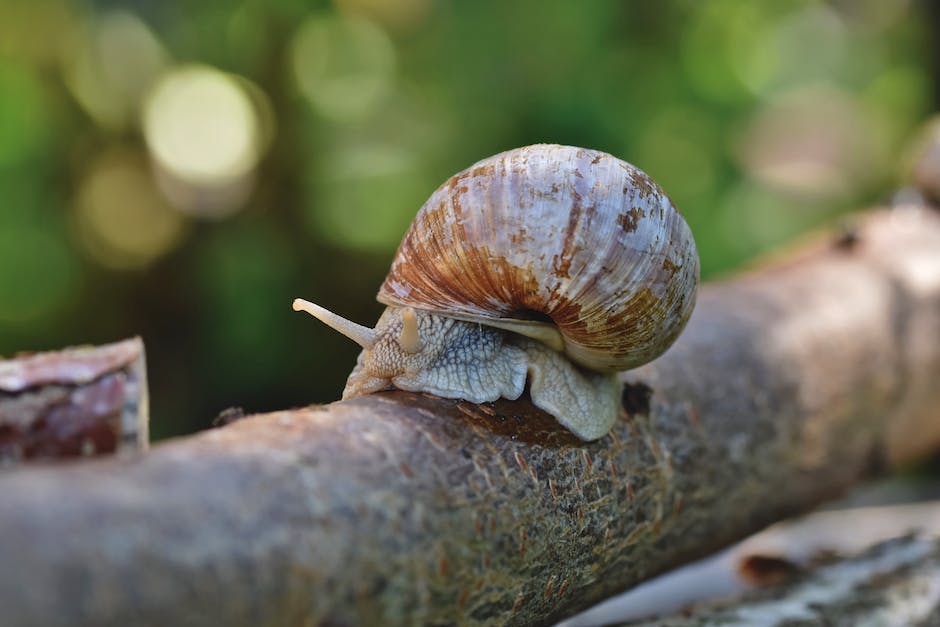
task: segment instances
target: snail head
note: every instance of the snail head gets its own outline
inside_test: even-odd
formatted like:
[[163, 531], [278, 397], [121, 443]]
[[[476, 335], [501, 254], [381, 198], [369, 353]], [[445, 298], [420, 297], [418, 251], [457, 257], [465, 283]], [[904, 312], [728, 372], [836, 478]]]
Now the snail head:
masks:
[[353, 323], [312, 303], [297, 298], [293, 309], [307, 312], [358, 343], [363, 347], [343, 392], [343, 399], [394, 388], [417, 392], [427, 392], [449, 398], [457, 396], [473, 402], [493, 401], [500, 397], [518, 398], [523, 390], [526, 374], [526, 356], [521, 349], [505, 343], [506, 334], [504, 330], [474, 322], [455, 319], [412, 307], [391, 305], [386, 308], [373, 329]]
[[429, 320], [429, 316], [410, 307], [388, 307], [373, 329], [352, 322], [311, 302], [297, 298], [293, 304], [293, 310], [306, 312], [357, 343], [363, 348], [354, 370], [349, 377], [343, 397], [347, 398], [394, 387], [393, 379], [422, 371], [437, 354], [432, 350], [425, 350], [427, 336], [434, 335], [433, 325]]

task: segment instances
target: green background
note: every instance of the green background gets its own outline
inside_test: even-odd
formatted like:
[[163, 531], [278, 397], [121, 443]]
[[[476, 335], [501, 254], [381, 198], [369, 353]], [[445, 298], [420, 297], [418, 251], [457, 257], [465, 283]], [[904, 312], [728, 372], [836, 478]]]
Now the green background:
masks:
[[158, 438], [206, 427], [217, 413], [232, 405], [256, 412], [336, 399], [359, 349], [289, 306], [295, 296], [304, 296], [362, 323], [372, 324], [382, 309], [373, 299], [397, 244], [418, 207], [444, 179], [485, 156], [529, 143], [556, 142], [601, 149], [636, 164], [659, 181], [686, 215], [698, 242], [705, 279], [732, 271], [762, 252], [889, 196], [899, 183], [911, 137], [935, 105], [926, 3], [876, 0], [747, 2], [743, 0], [638, 2], [590, 1], [423, 0], [74, 2], [0, 0], [0, 354], [112, 341], [139, 333], [147, 343], [154, 436]]

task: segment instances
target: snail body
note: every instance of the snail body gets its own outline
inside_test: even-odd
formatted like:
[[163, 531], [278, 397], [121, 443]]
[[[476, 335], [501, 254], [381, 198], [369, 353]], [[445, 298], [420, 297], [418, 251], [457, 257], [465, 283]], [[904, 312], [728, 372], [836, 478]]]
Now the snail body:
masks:
[[351, 337], [364, 347], [342, 396], [348, 398], [392, 387], [478, 402], [520, 397], [528, 379], [532, 401], [585, 441], [607, 434], [619, 412], [619, 385], [613, 373], [649, 362], [667, 349], [683, 329], [693, 309], [699, 273], [698, 258], [690, 229], [664, 192], [641, 170], [606, 153], [568, 146], [534, 145], [505, 152], [481, 161], [448, 180], [423, 204], [400, 246], [377, 298], [388, 306], [373, 330], [350, 322], [299, 298], [294, 304]]

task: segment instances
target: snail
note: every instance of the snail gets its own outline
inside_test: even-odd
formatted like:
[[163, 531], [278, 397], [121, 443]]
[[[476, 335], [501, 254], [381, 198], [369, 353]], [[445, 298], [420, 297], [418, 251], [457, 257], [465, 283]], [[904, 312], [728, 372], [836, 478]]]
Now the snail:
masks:
[[344, 399], [392, 388], [422, 392], [479, 403], [520, 397], [528, 380], [531, 401], [584, 441], [598, 439], [609, 431], [619, 415], [620, 384], [614, 373], [647, 363], [664, 352], [683, 330], [694, 306], [700, 266], [691, 230], [664, 191], [641, 170], [604, 152], [574, 147], [542, 144], [514, 149], [483, 160], [450, 178], [424, 203], [404, 237], [376, 299], [387, 306], [373, 329], [358, 325], [306, 300], [295, 299], [293, 309], [306, 311], [364, 347], [342, 393]]

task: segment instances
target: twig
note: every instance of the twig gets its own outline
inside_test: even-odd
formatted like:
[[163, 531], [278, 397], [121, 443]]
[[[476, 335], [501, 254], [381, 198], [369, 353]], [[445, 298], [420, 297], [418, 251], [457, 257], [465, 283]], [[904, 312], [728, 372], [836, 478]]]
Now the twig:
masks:
[[712, 552], [782, 517], [809, 509], [877, 471], [936, 449], [940, 438], [940, 214], [923, 207], [902, 207], [861, 220], [852, 247], [823, 243], [740, 278], [704, 287], [690, 325], [675, 346], [654, 363], [625, 375], [627, 411], [608, 438], [582, 444], [524, 401], [479, 406], [402, 392], [378, 394], [323, 406], [245, 418], [223, 428], [160, 446], [135, 459], [84, 462], [67, 469], [24, 468], [0, 477], [0, 605], [6, 623], [43, 625], [548, 624], [673, 567]]
[[99, 455], [145, 448], [148, 440], [148, 404], [143, 345], [138, 337], [102, 347], [85, 347], [0, 360], [0, 467], [35, 459]]
[[743, 598], [709, 607], [691, 608], [672, 616], [626, 623], [633, 627], [748, 627], [756, 624], [768, 626], [827, 625], [853, 627], [861, 625], [934, 625], [940, 609], [940, 540], [911, 535], [883, 541], [852, 557], [836, 559], [786, 583], [752, 592]]

